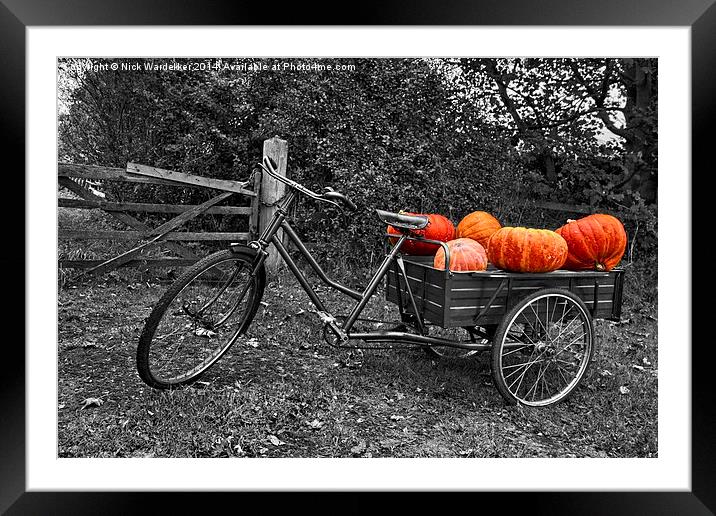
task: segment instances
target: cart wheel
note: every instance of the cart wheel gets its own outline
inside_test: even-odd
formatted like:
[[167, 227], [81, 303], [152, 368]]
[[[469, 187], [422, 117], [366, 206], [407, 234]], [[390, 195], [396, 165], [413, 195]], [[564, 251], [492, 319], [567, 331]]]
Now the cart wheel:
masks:
[[530, 406], [545, 406], [561, 401], [569, 395], [585, 375], [594, 351], [594, 330], [592, 320], [587, 308], [582, 300], [568, 290], [554, 288], [541, 290], [527, 297], [510, 310], [497, 330], [491, 352], [493, 381], [502, 396], [511, 404], [519, 403]]

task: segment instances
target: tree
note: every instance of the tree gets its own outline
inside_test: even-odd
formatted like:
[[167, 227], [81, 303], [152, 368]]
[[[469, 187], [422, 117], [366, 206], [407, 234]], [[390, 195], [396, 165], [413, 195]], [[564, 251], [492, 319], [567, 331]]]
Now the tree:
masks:
[[[284, 59], [263, 59], [264, 70], [238, 73], [229, 66], [256, 60], [224, 59], [209, 70], [157, 72], [150, 66], [130, 71], [98, 66], [85, 70], [66, 99], [67, 111], [60, 116], [60, 159], [121, 167], [132, 161], [213, 177], [245, 178], [261, 157], [261, 141], [277, 134], [289, 141], [289, 175], [317, 190], [327, 184], [347, 193], [363, 210], [348, 221], [314, 203], [301, 204], [298, 220], [305, 236], [323, 244], [326, 253], [354, 260], [380, 249], [373, 208], [443, 213], [457, 220], [477, 207], [499, 213], [508, 205], [504, 195], [522, 172], [517, 153], [506, 140], [501, 127], [485, 122], [434, 61], [419, 59], [292, 59], [295, 69], [283, 70]], [[195, 204], [202, 193], [186, 189], [114, 186], [116, 196], [148, 197], [152, 201]], [[336, 65], [354, 66], [342, 72], [335, 71]], [[130, 60], [151, 65], [155, 60]]]
[[528, 151], [534, 159], [547, 185], [557, 186], [561, 166], [571, 158], [610, 158], [617, 167], [608, 167], [602, 186], [608, 191], [636, 193], [648, 203], [656, 203], [657, 171], [657, 61], [653, 59], [464, 59], [459, 62], [485, 110], [495, 112], [494, 118], [512, 127], [514, 144]]

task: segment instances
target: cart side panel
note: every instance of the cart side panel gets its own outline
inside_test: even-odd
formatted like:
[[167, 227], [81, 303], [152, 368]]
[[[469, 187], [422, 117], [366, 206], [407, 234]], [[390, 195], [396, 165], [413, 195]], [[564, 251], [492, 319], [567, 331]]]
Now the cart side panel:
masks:
[[[587, 277], [575, 277], [570, 290], [583, 300], [592, 315], [594, 319], [613, 319], [615, 312], [620, 314], [621, 300], [621, 286], [620, 282], [621, 278], [621, 271], [613, 271], [603, 276]], [[595, 306], [595, 289], [596, 291], [596, 309]]]
[[[455, 273], [452, 277], [451, 288], [447, 291], [446, 310], [446, 327], [454, 327], [475, 326], [475, 317], [484, 310], [502, 282], [501, 278], [476, 275], [471, 273]], [[507, 289], [503, 288], [494, 299], [487, 310], [480, 318], [478, 324], [498, 324], [506, 312]]]
[[[405, 267], [412, 293], [419, 311], [426, 321], [442, 325], [444, 321], [445, 293], [445, 276], [437, 270], [405, 260]], [[398, 291], [398, 280], [400, 277], [400, 299], [403, 305], [403, 310], [408, 313], [413, 313], [408, 294], [398, 268], [396, 266], [390, 268], [387, 275], [386, 294], [386, 300], [398, 304], [399, 300]]]
[[623, 289], [624, 275], [624, 270], [613, 270], [610, 274], [614, 275], [615, 282], [615, 286], [614, 303], [612, 308], [612, 312], [611, 319], [617, 321], [621, 319]]
[[[527, 296], [544, 288], [559, 288], [571, 291], [584, 301], [593, 318], [619, 319], [621, 312], [624, 270], [615, 269], [609, 272], [583, 271], [579, 272], [559, 271], [538, 274], [508, 273], [501, 271], [489, 270], [484, 273], [467, 273], [457, 272], [447, 276], [445, 272], [433, 268], [430, 257], [405, 257], [405, 267], [418, 309], [426, 321], [446, 327], [472, 326], [476, 324], [476, 316], [488, 307], [477, 321], [478, 325], [499, 324], [509, 310]], [[397, 266], [389, 271], [385, 299], [395, 303], [399, 302], [397, 287]], [[405, 287], [401, 285], [400, 297], [405, 312], [412, 313]], [[502, 283], [504, 287], [491, 299]]]
[[508, 311], [526, 297], [540, 290], [548, 288], [559, 288], [571, 291], [582, 299], [594, 318], [618, 319], [621, 309], [621, 299], [623, 271], [616, 270], [609, 273], [597, 272], [575, 272], [562, 271], [551, 273], [523, 275], [519, 273], [510, 273], [504, 278], [488, 277], [479, 273], [457, 273], [453, 275], [451, 285], [447, 293], [445, 325], [450, 327], [474, 325], [476, 316], [486, 307], [502, 280], [509, 276], [509, 287], [501, 290], [493, 300], [486, 312], [477, 321], [478, 325], [499, 324]]

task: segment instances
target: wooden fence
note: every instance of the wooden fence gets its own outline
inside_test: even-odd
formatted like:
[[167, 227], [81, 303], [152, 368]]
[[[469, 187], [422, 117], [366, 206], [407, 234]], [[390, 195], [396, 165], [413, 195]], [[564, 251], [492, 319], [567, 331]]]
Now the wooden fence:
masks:
[[[58, 206], [63, 208], [86, 209], [99, 209], [128, 226], [127, 230], [99, 230], [83, 228], [59, 228], [58, 237], [63, 240], [92, 239], [142, 242], [117, 256], [102, 260], [59, 260], [59, 267], [85, 269], [86, 273], [102, 274], [121, 266], [141, 265], [150, 267], [161, 266], [188, 265], [202, 258], [184, 244], [189, 241], [206, 241], [245, 242], [256, 238], [275, 210], [274, 203], [283, 193], [284, 184], [259, 173], [255, 175], [252, 183], [202, 177], [130, 162], [125, 169], [67, 163], [58, 163], [58, 184], [80, 198], [58, 197]], [[94, 187], [98, 182], [114, 181], [175, 187], [201, 187], [220, 192], [200, 205], [183, 205], [152, 203], [118, 202], [105, 197]], [[248, 232], [179, 231], [180, 227], [201, 214], [236, 215], [248, 218]], [[264, 142], [264, 153], [279, 164], [278, 173], [286, 175], [287, 143], [276, 136]], [[150, 227], [130, 213], [177, 214], [174, 218], [154, 228]], [[146, 258], [142, 256], [142, 251], [151, 246], [162, 244], [177, 257]], [[237, 195], [249, 197], [249, 206], [216, 205]], [[271, 255], [267, 265], [270, 269], [277, 264], [277, 257]]]
[[[59, 238], [72, 240], [89, 239], [136, 242], [141, 242], [117, 256], [101, 260], [60, 259], [58, 265], [65, 268], [76, 268], [97, 274], [107, 272], [121, 266], [186, 266], [200, 259], [185, 243], [191, 241], [206, 241], [243, 242], [256, 239], [274, 214], [276, 201], [284, 195], [285, 185], [267, 175], [255, 174], [253, 184], [223, 179], [207, 178], [130, 162], [125, 169], [66, 163], [58, 163], [58, 183], [80, 198], [58, 198], [58, 207], [66, 208], [102, 210], [127, 226], [127, 230], [101, 230], [82, 228], [59, 228]], [[220, 192], [200, 205], [183, 205], [154, 203], [120, 202], [106, 198], [96, 187], [109, 181], [114, 181], [174, 187], [201, 187]], [[248, 218], [248, 232], [179, 231], [182, 225], [202, 214], [236, 215]], [[278, 173], [285, 176], [288, 152], [287, 142], [277, 137], [264, 141], [263, 153], [275, 161]], [[587, 206], [574, 206], [552, 202], [523, 199], [524, 205], [552, 211], [580, 214], [590, 213], [594, 208]], [[177, 214], [174, 218], [153, 229], [130, 213]], [[176, 256], [170, 257], [147, 257], [141, 253], [148, 247], [161, 244]], [[249, 206], [217, 205], [222, 202], [237, 195], [249, 197]], [[276, 270], [281, 259], [272, 245], [266, 263], [268, 270]]]

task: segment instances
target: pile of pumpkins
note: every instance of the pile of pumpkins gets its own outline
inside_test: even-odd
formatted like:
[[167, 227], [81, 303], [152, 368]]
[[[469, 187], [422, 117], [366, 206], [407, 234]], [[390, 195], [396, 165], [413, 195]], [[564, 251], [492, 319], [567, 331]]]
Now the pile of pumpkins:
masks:
[[[463, 218], [455, 228], [450, 219], [438, 214], [424, 214], [430, 219], [426, 228], [410, 232], [414, 236], [421, 236], [426, 239], [446, 242], [449, 252], [450, 271], [486, 271], [489, 262], [499, 269], [514, 272], [542, 273], [561, 269], [579, 271], [586, 270], [609, 271], [619, 263], [626, 249], [627, 237], [623, 225], [616, 217], [605, 214], [593, 214], [577, 220], [570, 220], [555, 231], [522, 227], [503, 227], [493, 215], [484, 211], [474, 211]], [[405, 254], [420, 255], [434, 255], [433, 267], [445, 270], [445, 251], [441, 245], [414, 240], [405, 240], [401, 249]], [[397, 235], [400, 231], [388, 225], [388, 233]]]

